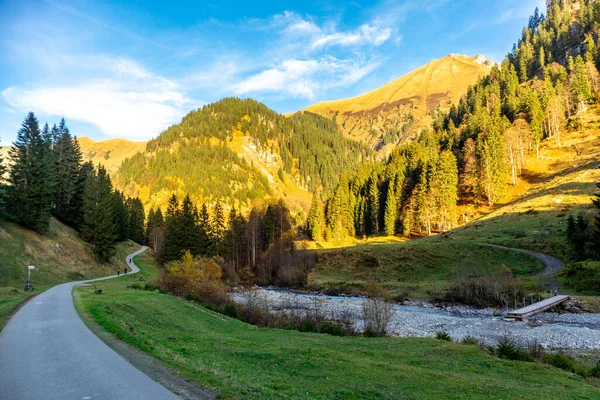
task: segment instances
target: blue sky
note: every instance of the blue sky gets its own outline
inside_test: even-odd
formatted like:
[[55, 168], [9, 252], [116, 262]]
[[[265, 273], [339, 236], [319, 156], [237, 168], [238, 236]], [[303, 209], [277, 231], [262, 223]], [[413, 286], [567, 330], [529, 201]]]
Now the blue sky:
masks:
[[41, 122], [55, 123], [64, 115], [73, 134], [99, 140], [114, 137], [143, 140], [156, 136], [169, 125], [180, 121], [187, 112], [227, 96], [253, 97], [281, 113], [296, 111], [317, 101], [354, 96], [384, 84], [434, 59], [453, 53], [473, 55], [481, 54], [498, 63], [511, 48], [536, 6], [543, 10], [544, 0], [385, 0], [378, 2], [350, 1], [271, 1], [267, 2], [130, 0], [122, 1], [0, 0], [0, 140], [12, 142], [27, 111], [34, 111]]

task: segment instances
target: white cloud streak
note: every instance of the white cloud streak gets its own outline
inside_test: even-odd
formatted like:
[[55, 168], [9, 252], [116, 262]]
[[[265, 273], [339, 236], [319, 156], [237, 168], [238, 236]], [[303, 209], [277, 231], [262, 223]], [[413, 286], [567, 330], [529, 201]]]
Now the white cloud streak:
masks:
[[111, 77], [93, 80], [89, 82], [65, 86], [51, 86], [35, 88], [10, 87], [2, 91], [2, 96], [9, 105], [22, 111], [34, 110], [39, 113], [55, 116], [63, 116], [67, 119], [93, 124], [108, 136], [135, 139], [142, 139], [155, 136], [171, 124], [179, 120], [185, 111], [184, 107], [189, 101], [181, 91], [176, 83], [162, 77], [153, 75], [131, 60], [117, 59], [112, 62], [109, 70]]

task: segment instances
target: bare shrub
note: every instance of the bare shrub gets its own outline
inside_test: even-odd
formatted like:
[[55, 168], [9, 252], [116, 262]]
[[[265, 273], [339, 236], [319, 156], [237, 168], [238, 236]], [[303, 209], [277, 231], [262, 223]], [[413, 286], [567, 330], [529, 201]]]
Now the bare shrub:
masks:
[[363, 302], [363, 313], [364, 327], [365, 331], [374, 336], [386, 336], [388, 332], [388, 327], [394, 312], [393, 304], [389, 303], [389, 295], [383, 287], [373, 282], [369, 282], [367, 285], [367, 293], [369, 294], [369, 298]]
[[518, 286], [516, 281], [511, 271], [507, 269], [502, 275], [491, 279], [484, 277], [475, 277], [453, 283], [447, 288], [435, 296], [435, 300], [442, 303], [459, 304], [470, 305], [476, 307], [487, 307], [491, 306], [500, 307], [506, 307], [514, 303], [514, 299], [521, 298], [524, 294]]

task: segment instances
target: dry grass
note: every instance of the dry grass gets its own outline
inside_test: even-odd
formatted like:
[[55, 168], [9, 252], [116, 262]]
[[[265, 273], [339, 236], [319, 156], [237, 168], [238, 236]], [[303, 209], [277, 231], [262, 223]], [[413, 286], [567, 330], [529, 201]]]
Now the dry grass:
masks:
[[[364, 94], [352, 98], [320, 102], [305, 109], [331, 118], [337, 114], [336, 120], [347, 137], [359, 141], [375, 145], [374, 138], [370, 136], [373, 129], [385, 132], [390, 128], [399, 129], [407, 120], [409, 113], [415, 118], [416, 123], [412, 130], [413, 134], [423, 127], [430, 126], [431, 122], [429, 112], [436, 109], [438, 105], [446, 108], [451, 102], [456, 103], [466, 92], [468, 87], [490, 71], [489, 67], [476, 61], [476, 58], [459, 55], [451, 55], [435, 60], [385, 85]], [[389, 144], [384, 151], [392, 149], [395, 145]], [[408, 135], [405, 140], [412, 135]]]
[[78, 138], [85, 161], [92, 161], [94, 165], [101, 164], [105, 166], [109, 173], [114, 173], [125, 159], [132, 156], [137, 153], [145, 151], [147, 142], [136, 142], [123, 139], [111, 139], [97, 142], [87, 137]]

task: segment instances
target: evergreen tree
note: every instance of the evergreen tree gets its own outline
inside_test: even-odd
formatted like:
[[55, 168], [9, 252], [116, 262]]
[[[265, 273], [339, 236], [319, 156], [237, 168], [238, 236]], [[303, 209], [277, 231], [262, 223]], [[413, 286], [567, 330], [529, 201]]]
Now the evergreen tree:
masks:
[[571, 84], [573, 96], [575, 100], [578, 105], [579, 109], [583, 109], [586, 102], [592, 98], [591, 88], [586, 69], [585, 64], [581, 56], [578, 56], [575, 61], [574, 69], [572, 79], [572, 84]]
[[197, 222], [198, 217], [193, 214], [197, 214], [190, 198], [187, 194], [182, 203], [180, 222], [180, 226], [182, 238], [182, 251], [190, 251], [194, 255], [200, 255], [200, 250], [199, 248], [200, 244], [199, 240], [200, 240]]
[[145, 214], [143, 205], [140, 199], [136, 198], [132, 199], [131, 198], [126, 200], [125, 204], [127, 212], [128, 218], [128, 225], [129, 239], [135, 242], [140, 244], [144, 243], [145, 239]]
[[384, 220], [385, 224], [385, 231], [386, 235], [391, 236], [395, 234], [395, 230], [397, 217], [397, 201], [395, 189], [395, 185], [394, 181], [390, 181], [387, 193], [385, 208]]
[[56, 168], [57, 182], [57, 187], [54, 202], [54, 212], [57, 217], [70, 225], [75, 226], [81, 209], [77, 209], [78, 206], [76, 198], [80, 181], [80, 174], [82, 159], [81, 153], [76, 139], [72, 138], [63, 118], [57, 130], [56, 142], [54, 144], [53, 149]]
[[168, 262], [177, 260], [182, 256], [184, 247], [181, 222], [181, 210], [179, 207], [178, 197], [174, 194], [170, 197], [165, 218], [165, 228], [163, 252], [163, 261]]
[[310, 238], [315, 241], [322, 241], [325, 224], [325, 219], [323, 205], [321, 201], [317, 192], [316, 191], [313, 195], [312, 203], [307, 217], [308, 233]]
[[210, 217], [207, 206], [203, 203], [200, 210], [197, 223], [198, 227], [199, 242], [199, 246], [200, 254], [207, 256], [207, 255], [211, 255], [214, 248], [211, 238], [211, 231], [212, 233]]
[[115, 220], [115, 194], [112, 189], [112, 184], [108, 175], [104, 167], [99, 164], [97, 172], [94, 172], [87, 178], [84, 195], [84, 212], [83, 221], [81, 227], [81, 234], [84, 240], [91, 244], [94, 253], [98, 259], [104, 262], [108, 261], [115, 253], [115, 245], [118, 239], [118, 226]]
[[379, 197], [378, 178], [376, 173], [373, 173], [370, 179], [368, 189], [368, 195], [367, 204], [366, 233], [369, 235], [379, 235]]
[[[81, 166], [78, 172], [78, 178], [75, 191], [70, 204], [71, 209], [69, 219], [79, 231], [84, 218], [84, 194], [87, 180], [94, 173], [94, 168], [91, 162], [84, 162]], [[76, 151], [80, 152], [78, 144], [76, 140]]]
[[212, 231], [215, 249], [216, 249], [216, 255], [219, 256], [223, 255], [224, 253], [222, 248], [224, 243], [225, 225], [225, 218], [223, 209], [220, 202], [218, 200], [214, 207], [213, 218], [211, 226], [212, 226]]
[[114, 221], [117, 227], [117, 241], [124, 241], [128, 239], [130, 235], [129, 229], [130, 229], [128, 214], [125, 204], [125, 198], [122, 192], [116, 190], [112, 193], [113, 201], [113, 211]]
[[10, 153], [14, 163], [11, 169], [9, 179], [10, 186], [9, 190], [8, 211], [20, 224], [43, 233], [47, 228], [50, 221], [52, 202], [55, 193], [56, 179], [54, 164], [50, 142], [45, 139], [40, 131], [38, 121], [34, 114], [30, 112], [23, 122]]

